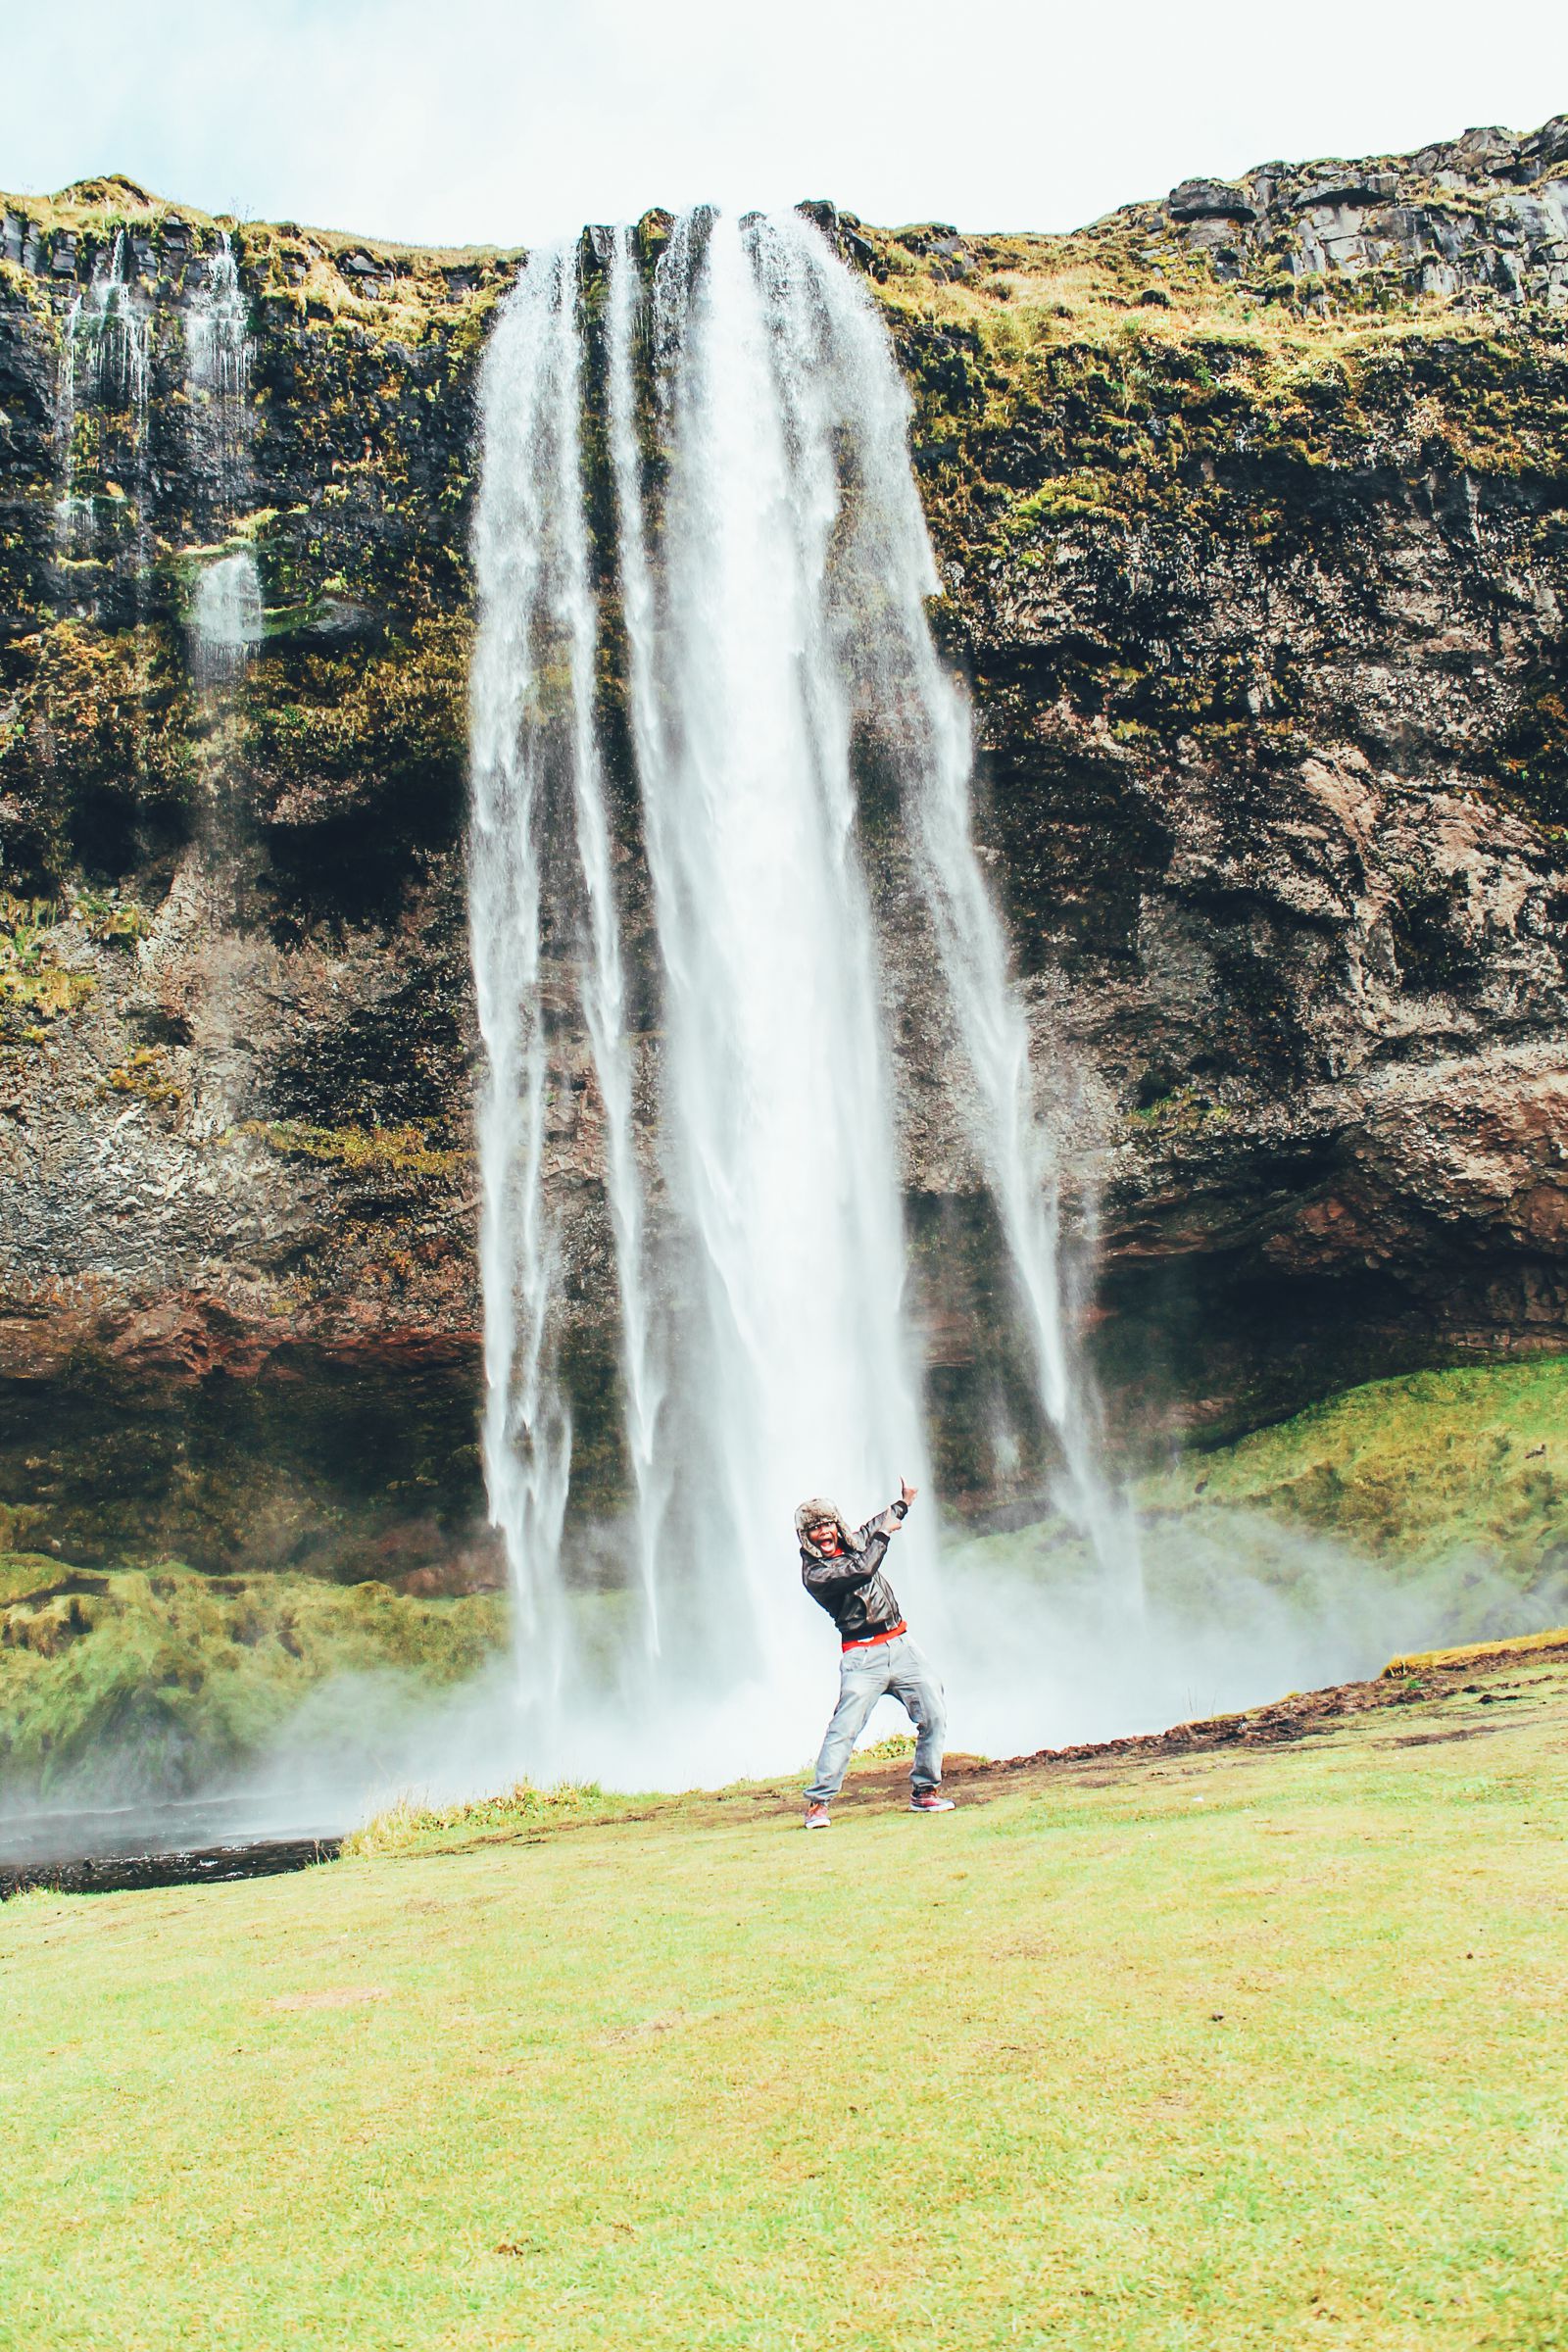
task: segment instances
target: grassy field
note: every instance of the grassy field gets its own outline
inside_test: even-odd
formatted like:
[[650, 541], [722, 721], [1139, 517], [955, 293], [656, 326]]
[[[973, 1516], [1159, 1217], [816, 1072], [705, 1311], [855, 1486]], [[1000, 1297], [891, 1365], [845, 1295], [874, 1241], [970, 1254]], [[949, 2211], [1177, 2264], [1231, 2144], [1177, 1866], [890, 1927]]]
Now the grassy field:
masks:
[[1568, 1661], [1528, 1652], [1496, 1668], [1416, 1677], [1295, 1745], [1110, 1755], [958, 1780], [959, 1811], [931, 1821], [901, 1810], [894, 1767], [873, 1765], [830, 1836], [800, 1835], [792, 1788], [669, 1801], [630, 1820], [563, 1805], [473, 1819], [458, 1851], [370, 1854], [274, 1882], [100, 1897], [22, 1896], [0, 1911], [8, 2213], [0, 2258], [0, 2341], [21, 2346], [384, 2352], [402, 2347], [681, 2348], [1082, 2347], [1082, 2352], [1543, 2346], [1568, 2342], [1565, 2007], [1568, 2003]]

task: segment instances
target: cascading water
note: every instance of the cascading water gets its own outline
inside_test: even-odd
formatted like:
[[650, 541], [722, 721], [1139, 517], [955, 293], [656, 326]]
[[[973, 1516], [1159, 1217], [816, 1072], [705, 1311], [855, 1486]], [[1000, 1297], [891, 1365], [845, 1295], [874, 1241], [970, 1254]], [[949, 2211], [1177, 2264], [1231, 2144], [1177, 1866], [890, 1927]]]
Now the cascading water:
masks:
[[1076, 1348], [1060, 1226], [1060, 1166], [1053, 1131], [1039, 1111], [1027, 1015], [1009, 977], [1004, 932], [974, 847], [971, 830], [972, 747], [966, 706], [936, 655], [925, 609], [942, 588], [907, 455], [909, 401], [883, 328], [860, 284], [804, 229], [799, 234], [812, 300], [782, 315], [808, 324], [800, 377], [835, 441], [846, 479], [855, 486], [849, 527], [837, 559], [843, 577], [839, 657], [856, 689], [865, 724], [896, 773], [954, 1011], [976, 1090], [972, 1122], [1010, 1259], [1040, 1407], [1058, 1440], [1063, 1469], [1057, 1499], [1087, 1540], [1102, 1569], [1135, 1596], [1140, 1583], [1136, 1522], [1099, 1470], [1096, 1391]]
[[[484, 1450], [493, 1514], [507, 1541], [532, 1694], [548, 1701], [563, 1674], [564, 1630], [557, 1571], [570, 1462], [570, 1421], [553, 1374], [556, 1237], [543, 1198], [548, 1085], [543, 925], [553, 913], [584, 930], [580, 994], [605, 1119], [605, 1175], [619, 1273], [628, 1445], [637, 1485], [643, 1649], [657, 1651], [660, 1636], [653, 1535], [659, 1519], [652, 1461], [660, 1393], [648, 1284], [643, 1265], [643, 1200], [632, 1126], [632, 1069], [619, 927], [595, 709], [597, 620], [585, 518], [579, 428], [581, 357], [574, 260], [564, 249], [536, 257], [525, 270], [493, 338], [485, 366], [486, 462], [475, 542], [482, 618], [470, 688], [473, 793], [469, 920], [479, 1014], [490, 1075], [479, 1117], [487, 1393]], [[547, 906], [544, 861], [561, 839], [576, 870], [555, 875], [557, 906]]]
[[194, 646], [193, 665], [199, 686], [205, 688], [230, 682], [238, 675], [265, 634], [265, 618], [255, 559], [247, 549], [223, 557], [203, 566], [191, 603], [190, 624]]
[[205, 265], [203, 281], [185, 313], [186, 377], [192, 459], [211, 474], [213, 502], [232, 514], [242, 496], [249, 478], [251, 416], [249, 394], [253, 356], [247, 310], [228, 232], [220, 229], [216, 246]]
[[132, 461], [138, 466], [145, 446], [152, 347], [152, 314], [129, 273], [129, 250], [124, 230], [117, 232], [107, 263], [100, 261], [85, 292], [74, 297], [63, 331], [56, 386], [54, 428], [62, 477], [62, 496], [57, 509], [57, 543], [64, 558], [89, 551], [94, 501], [76, 496], [76, 424], [82, 407], [117, 399], [127, 411]]
[[[629, 232], [593, 236], [591, 302], [568, 250], [529, 260], [485, 363], [484, 463], [476, 543], [482, 619], [472, 675], [471, 935], [487, 1077], [480, 1114], [489, 1493], [512, 1561], [527, 1692], [570, 1691], [581, 1647], [562, 1560], [571, 1453], [569, 1414], [555, 1369], [561, 1252], [548, 1205], [553, 1045], [576, 990], [605, 1107], [607, 1180], [621, 1299], [626, 1444], [634, 1474], [645, 1653], [656, 1609], [676, 1635], [639, 1690], [721, 1681], [757, 1712], [805, 1671], [813, 1630], [792, 1575], [788, 1514], [803, 1493], [825, 1490], [869, 1507], [924, 1459], [916, 1357], [906, 1326], [896, 1108], [881, 1001], [879, 938], [901, 920], [894, 876], [912, 872], [972, 1074], [977, 1138], [1014, 1267], [1042, 1408], [1061, 1444], [1065, 1503], [1105, 1563], [1126, 1563], [1131, 1533], [1101, 1483], [1062, 1294], [1055, 1165], [1033, 1102], [1028, 1032], [970, 835], [966, 714], [932, 647], [924, 605], [939, 587], [907, 454], [908, 402], [871, 302], [817, 230], [797, 215], [737, 220], [703, 208], [676, 224], [648, 296]], [[612, 882], [603, 658], [624, 639], [623, 688], [662, 995], [659, 1102], [662, 1186], [645, 1204], [632, 1135], [620, 923]], [[869, 858], [851, 756], [873, 739], [900, 785], [902, 855]], [[929, 1586], [931, 1519], [917, 1514], [902, 1543], [900, 1588]], [[595, 474], [581, 416], [603, 400], [609, 485]], [[618, 629], [600, 626], [598, 604], [618, 599]]]
[[[828, 419], [811, 414], [810, 355], [790, 334], [808, 296], [788, 225], [698, 213], [681, 223], [659, 267], [654, 322], [668, 463], [653, 594], [640, 498], [626, 350], [615, 353], [610, 380], [638, 763], [666, 1004], [665, 1126], [670, 1203], [696, 1276], [679, 1331], [679, 1406], [668, 1441], [698, 1473], [682, 1531], [705, 1619], [730, 1622], [778, 1663], [807, 1648], [813, 1629], [777, 1566], [777, 1538], [803, 1493], [880, 1496], [923, 1459], [913, 1354], [903, 1320], [904, 1254], [891, 1087], [880, 1012], [872, 911], [856, 830], [848, 706], [833, 648], [841, 581], [831, 553], [840, 501]], [[614, 250], [612, 324], [618, 340], [629, 333], [630, 258], [623, 239]]]
[[223, 1133], [240, 1116], [252, 1084], [244, 1008], [257, 983], [258, 945], [238, 917], [254, 875], [253, 832], [243, 795], [243, 682], [266, 628], [262, 590], [254, 550], [233, 536], [251, 497], [251, 344], [246, 304], [228, 235], [220, 230], [185, 315], [185, 383], [189, 472], [206, 545], [193, 552], [194, 572], [186, 617], [191, 674], [196, 689], [203, 796], [202, 816], [174, 899], [199, 911], [203, 980], [195, 1038], [200, 1050], [193, 1122], [198, 1131]]
[[[215, 534], [230, 528], [248, 499], [252, 415], [249, 394], [253, 351], [246, 305], [228, 233], [221, 230], [185, 316], [186, 378], [191, 468], [205, 483], [210, 522]], [[240, 546], [206, 565], [196, 585], [189, 613], [197, 683], [204, 686], [228, 682], [241, 670], [263, 633], [262, 596], [254, 553]]]

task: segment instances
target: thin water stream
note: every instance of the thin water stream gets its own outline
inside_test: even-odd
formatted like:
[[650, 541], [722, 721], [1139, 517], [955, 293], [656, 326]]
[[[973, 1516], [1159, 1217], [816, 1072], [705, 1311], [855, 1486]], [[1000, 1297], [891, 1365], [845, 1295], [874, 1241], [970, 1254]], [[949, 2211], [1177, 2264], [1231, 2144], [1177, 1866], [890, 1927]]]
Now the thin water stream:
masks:
[[95, 553], [97, 502], [93, 495], [81, 496], [77, 488], [77, 418], [83, 408], [116, 404], [123, 411], [129, 466], [136, 474], [138, 533], [142, 531], [142, 490], [152, 352], [152, 311], [134, 278], [127, 237], [122, 229], [117, 233], [106, 262], [101, 259], [86, 289], [73, 300], [63, 330], [55, 392], [54, 428], [63, 490], [56, 509], [56, 543], [59, 556], [67, 562]]
[[187, 459], [200, 489], [208, 546], [199, 551], [186, 615], [190, 666], [199, 716], [203, 803], [178, 902], [201, 908], [202, 986], [197, 1030], [200, 1058], [193, 1121], [198, 1133], [221, 1134], [242, 1114], [251, 1087], [244, 1008], [257, 982], [257, 950], [237, 919], [248, 890], [255, 846], [245, 799], [242, 743], [243, 682], [266, 631], [262, 585], [254, 549], [234, 536], [252, 499], [252, 343], [247, 306], [228, 233], [220, 229], [184, 317]]

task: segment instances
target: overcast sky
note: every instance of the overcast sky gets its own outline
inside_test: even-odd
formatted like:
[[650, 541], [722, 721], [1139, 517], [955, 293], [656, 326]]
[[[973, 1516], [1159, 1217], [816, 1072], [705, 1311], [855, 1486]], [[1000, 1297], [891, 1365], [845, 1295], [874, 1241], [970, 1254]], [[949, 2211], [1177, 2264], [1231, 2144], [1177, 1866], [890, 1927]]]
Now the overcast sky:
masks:
[[768, 206], [823, 194], [884, 224], [937, 217], [965, 228], [1067, 228], [1196, 172], [1232, 174], [1258, 161], [1397, 150], [1491, 122], [1525, 130], [1568, 107], [1568, 3], [1516, 0], [1504, 11], [1473, 6], [1245, 0], [65, 0], [61, 8], [13, 10], [0, 51], [0, 187], [37, 193], [111, 169], [208, 211], [311, 221], [414, 241], [521, 243], [578, 225], [700, 200]]

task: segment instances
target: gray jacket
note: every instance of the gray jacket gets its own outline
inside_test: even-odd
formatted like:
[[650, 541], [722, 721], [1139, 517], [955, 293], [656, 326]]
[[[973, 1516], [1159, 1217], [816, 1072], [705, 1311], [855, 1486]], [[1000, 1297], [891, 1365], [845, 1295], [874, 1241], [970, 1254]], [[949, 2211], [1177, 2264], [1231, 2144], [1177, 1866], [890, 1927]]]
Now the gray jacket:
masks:
[[[891, 1537], [905, 1515], [905, 1506], [895, 1503], [860, 1528], [851, 1531], [834, 1506], [818, 1497], [796, 1512], [804, 1587], [834, 1621], [842, 1642], [866, 1641], [900, 1621], [901, 1612], [893, 1590], [881, 1570]], [[809, 1542], [807, 1527], [828, 1517], [837, 1522], [844, 1550], [836, 1556], [825, 1555]]]

